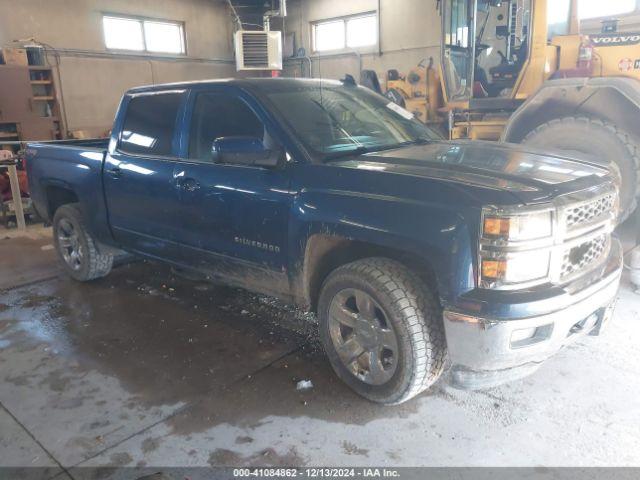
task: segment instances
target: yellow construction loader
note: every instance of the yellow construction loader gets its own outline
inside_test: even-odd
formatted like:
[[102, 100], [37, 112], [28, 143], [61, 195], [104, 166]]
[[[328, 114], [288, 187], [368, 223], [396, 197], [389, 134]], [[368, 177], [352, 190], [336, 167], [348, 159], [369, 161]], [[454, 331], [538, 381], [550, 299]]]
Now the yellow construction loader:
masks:
[[620, 33], [615, 20], [604, 22], [601, 34], [582, 35], [579, 30], [578, 0], [441, 0], [438, 7], [442, 18], [442, 43], [440, 64], [437, 68], [432, 61], [426, 61], [404, 76], [393, 70], [387, 72], [386, 93], [389, 98], [403, 105], [425, 123], [440, 124], [451, 139], [465, 138], [509, 141], [562, 152], [606, 164], [618, 178], [621, 186], [621, 218], [625, 218], [635, 208], [640, 176], [640, 33]]

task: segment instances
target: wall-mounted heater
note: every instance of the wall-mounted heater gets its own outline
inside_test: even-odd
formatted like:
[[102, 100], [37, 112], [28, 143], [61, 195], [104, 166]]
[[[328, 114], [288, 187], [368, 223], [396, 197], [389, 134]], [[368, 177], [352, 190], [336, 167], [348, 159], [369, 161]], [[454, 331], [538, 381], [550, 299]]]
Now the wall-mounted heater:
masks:
[[280, 31], [261, 31], [239, 30], [234, 36], [236, 63], [236, 67], [238, 71], [243, 70], [281, 70], [283, 65], [282, 58], [282, 40]]

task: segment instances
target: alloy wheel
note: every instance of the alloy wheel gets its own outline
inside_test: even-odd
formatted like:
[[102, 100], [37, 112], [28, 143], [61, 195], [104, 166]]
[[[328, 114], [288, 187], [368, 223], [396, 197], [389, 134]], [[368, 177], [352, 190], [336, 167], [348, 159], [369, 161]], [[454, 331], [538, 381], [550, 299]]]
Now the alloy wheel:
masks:
[[365, 383], [373, 385], [381, 385], [389, 381], [393, 376], [397, 368], [399, 351], [398, 342], [394, 329], [383, 310], [371, 295], [361, 290], [352, 288], [343, 290], [337, 293], [331, 302], [328, 313], [329, 321], [329, 332], [334, 347], [342, 363], [352, 374]]
[[68, 220], [64, 218], [58, 222], [57, 235], [58, 243], [62, 257], [67, 265], [74, 270], [79, 270], [82, 266], [84, 255], [83, 248], [77, 231], [73, 224]]

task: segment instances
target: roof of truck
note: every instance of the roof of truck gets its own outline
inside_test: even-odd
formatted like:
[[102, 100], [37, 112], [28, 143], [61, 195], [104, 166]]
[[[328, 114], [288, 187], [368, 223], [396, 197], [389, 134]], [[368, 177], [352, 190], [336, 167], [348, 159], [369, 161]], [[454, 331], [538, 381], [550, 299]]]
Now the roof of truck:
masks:
[[296, 78], [230, 78], [226, 79], [214, 79], [195, 81], [170, 83], [135, 87], [128, 90], [127, 93], [137, 93], [159, 91], [178, 89], [187, 89], [196, 87], [217, 86], [224, 85], [253, 88], [259, 89], [267, 87], [290, 88], [303, 85], [318, 85], [322, 84], [341, 85], [341, 82], [336, 80], [322, 79]]

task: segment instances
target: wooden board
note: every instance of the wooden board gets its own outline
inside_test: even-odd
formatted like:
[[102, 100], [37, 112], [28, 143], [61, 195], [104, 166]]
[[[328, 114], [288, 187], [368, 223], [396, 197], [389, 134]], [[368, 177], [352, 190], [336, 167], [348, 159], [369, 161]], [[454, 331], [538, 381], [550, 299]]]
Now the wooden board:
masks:
[[2, 52], [5, 64], [9, 65], [13, 65], [28, 66], [28, 59], [26, 49], [6, 47], [2, 49]]
[[33, 96], [29, 76], [29, 69], [24, 67], [9, 65], [2, 65], [0, 68], [0, 122], [17, 122], [34, 115], [29, 100]]

